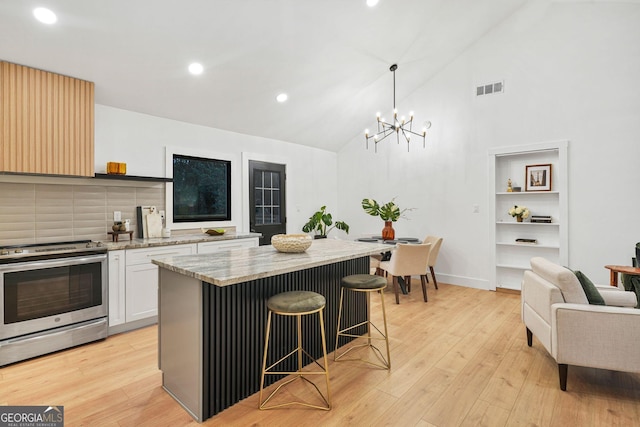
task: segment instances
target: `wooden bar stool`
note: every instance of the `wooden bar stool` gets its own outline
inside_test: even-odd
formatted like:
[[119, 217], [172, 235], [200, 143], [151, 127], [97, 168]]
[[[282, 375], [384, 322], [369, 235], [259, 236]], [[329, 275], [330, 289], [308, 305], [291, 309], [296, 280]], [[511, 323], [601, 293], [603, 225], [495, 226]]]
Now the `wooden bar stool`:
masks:
[[[325, 410], [331, 410], [329, 376], [323, 313], [326, 303], [325, 297], [317, 293], [309, 291], [293, 291], [277, 294], [267, 300], [268, 314], [264, 353], [263, 359], [259, 401], [259, 409], [263, 410], [292, 405], [300, 405]], [[284, 316], [295, 316], [297, 325], [297, 347], [274, 363], [267, 367], [267, 358], [271, 328], [272, 314]], [[283, 387], [298, 379], [305, 381], [315, 388], [326, 405], [321, 406], [301, 401], [294, 401], [266, 406], [270, 399]], [[318, 312], [323, 352], [324, 367], [302, 347], [302, 316], [314, 314]], [[294, 377], [282, 383], [263, 401], [263, 392], [265, 375], [294, 375]], [[279, 364], [293, 355], [297, 355], [297, 371], [280, 371], [274, 368]], [[325, 397], [316, 384], [305, 377], [311, 375], [325, 375], [327, 392]], [[303, 366], [303, 354], [320, 367], [322, 371], [302, 371]]]
[[[337, 329], [336, 344], [334, 352], [334, 361], [347, 360], [364, 362], [377, 367], [390, 370], [390, 354], [387, 327], [386, 315], [383, 291], [387, 285], [387, 280], [383, 277], [375, 275], [361, 274], [347, 276], [342, 278], [341, 283], [341, 290]], [[343, 307], [344, 290], [356, 292], [366, 292], [367, 296], [366, 300], [367, 306], [367, 319], [357, 324], [341, 329], [341, 323]], [[339, 336], [355, 338], [360, 338], [363, 336], [350, 333], [350, 331], [366, 324], [367, 326], [366, 339], [366, 343], [353, 345], [339, 355], [338, 350]], [[377, 292], [380, 294], [384, 326], [384, 333], [371, 322], [371, 315], [370, 298], [372, 292]], [[381, 363], [372, 362], [366, 359], [358, 358], [343, 359], [350, 351], [364, 347], [370, 347]], [[381, 351], [371, 342], [374, 340], [384, 340], [386, 345], [386, 360]], [[382, 336], [374, 336], [371, 335], [372, 327]]]

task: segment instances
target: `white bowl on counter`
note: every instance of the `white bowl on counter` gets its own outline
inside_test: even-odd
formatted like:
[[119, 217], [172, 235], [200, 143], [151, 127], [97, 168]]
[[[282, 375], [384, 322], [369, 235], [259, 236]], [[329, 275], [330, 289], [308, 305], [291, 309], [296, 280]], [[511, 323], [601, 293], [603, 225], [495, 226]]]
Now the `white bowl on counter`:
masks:
[[311, 245], [313, 240], [310, 235], [304, 234], [278, 234], [271, 237], [271, 245], [280, 252], [289, 253], [300, 253], [306, 251]]

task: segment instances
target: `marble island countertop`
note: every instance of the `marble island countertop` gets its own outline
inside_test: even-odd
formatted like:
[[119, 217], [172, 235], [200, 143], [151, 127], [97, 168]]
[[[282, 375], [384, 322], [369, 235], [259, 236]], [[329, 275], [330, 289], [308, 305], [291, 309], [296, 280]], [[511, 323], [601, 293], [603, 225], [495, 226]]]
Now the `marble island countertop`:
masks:
[[253, 238], [260, 237], [261, 233], [228, 232], [219, 236], [210, 236], [204, 233], [197, 233], [176, 235], [166, 238], [134, 238], [128, 241], [128, 236], [117, 242], [103, 241], [103, 245], [109, 250], [132, 249], [173, 245], [196, 243], [201, 243], [213, 241], [222, 241], [236, 239]]
[[178, 256], [152, 260], [153, 263], [163, 268], [209, 283], [220, 286], [225, 286], [310, 268], [380, 253], [389, 250], [389, 245], [330, 239], [314, 240], [311, 246], [304, 253], [281, 253], [271, 246], [228, 250], [207, 254]]

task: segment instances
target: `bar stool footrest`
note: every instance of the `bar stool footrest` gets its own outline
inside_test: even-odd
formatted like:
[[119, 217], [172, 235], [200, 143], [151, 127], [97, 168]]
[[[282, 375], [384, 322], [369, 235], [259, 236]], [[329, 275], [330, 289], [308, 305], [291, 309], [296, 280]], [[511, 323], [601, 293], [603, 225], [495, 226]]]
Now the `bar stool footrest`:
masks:
[[[305, 376], [301, 374], [290, 379], [279, 385], [277, 387], [264, 401], [260, 403], [259, 410], [265, 410], [274, 409], [288, 406], [297, 405], [309, 407], [316, 409], [326, 410], [330, 410], [330, 404], [317, 385], [305, 377]], [[275, 404], [270, 406], [266, 406], [270, 399], [275, 396], [280, 389], [297, 380], [302, 380], [312, 385], [316, 390], [324, 402], [326, 406], [315, 405], [302, 401], [292, 401], [279, 404]], [[323, 372], [312, 372], [311, 374], [326, 374]], [[304, 374], [310, 374], [309, 372]]]
[[[346, 350], [341, 354], [334, 357], [334, 361], [357, 361], [361, 362], [386, 370], [390, 370], [390, 364], [385, 358], [381, 351], [374, 345], [369, 343], [363, 344], [357, 344], [352, 346]], [[380, 361], [380, 363], [376, 363], [366, 359], [362, 358], [344, 358], [347, 354], [353, 350], [362, 348], [365, 347], [369, 347]], [[383, 337], [378, 339], [384, 339]]]
[[349, 327], [337, 332], [336, 340], [338, 340], [340, 336], [351, 337], [356, 338], [365, 337], [364, 335], [358, 335], [344, 333], [352, 329], [368, 324], [374, 328], [382, 337], [366, 337], [371, 339], [382, 339], [386, 340], [387, 336], [373, 323], [368, 321], [364, 321], [360, 323]]

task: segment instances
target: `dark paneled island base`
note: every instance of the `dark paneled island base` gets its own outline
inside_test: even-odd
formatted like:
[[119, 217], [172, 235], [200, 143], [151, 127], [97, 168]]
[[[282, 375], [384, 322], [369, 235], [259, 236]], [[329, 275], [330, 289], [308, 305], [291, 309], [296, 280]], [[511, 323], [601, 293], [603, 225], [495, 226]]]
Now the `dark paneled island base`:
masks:
[[[350, 274], [369, 274], [369, 255], [224, 286], [219, 286], [160, 267], [159, 309], [159, 362], [163, 375], [163, 387], [197, 420], [201, 422], [243, 399], [259, 391], [267, 312], [266, 300], [273, 295], [290, 290], [310, 290], [324, 295], [327, 301], [325, 318], [327, 349], [331, 352], [335, 348], [336, 330], [341, 278]], [[271, 329], [274, 339], [269, 348], [269, 360], [276, 360], [296, 347], [294, 318], [277, 318]], [[303, 321], [304, 348], [315, 358], [321, 357], [322, 350], [317, 316], [307, 316]], [[365, 321], [367, 313], [365, 294], [349, 295], [345, 321], [353, 324]], [[295, 370], [296, 359], [291, 357], [285, 370]], [[272, 375], [270, 383], [279, 379]]]

